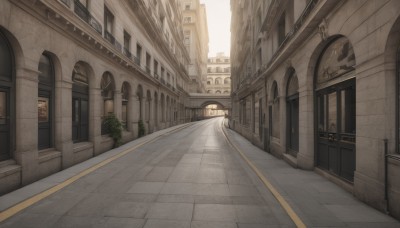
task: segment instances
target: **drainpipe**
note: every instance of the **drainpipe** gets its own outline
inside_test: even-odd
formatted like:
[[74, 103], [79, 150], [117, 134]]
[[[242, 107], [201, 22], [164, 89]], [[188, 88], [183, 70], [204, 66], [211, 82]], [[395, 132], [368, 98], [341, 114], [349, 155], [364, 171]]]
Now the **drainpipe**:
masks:
[[386, 214], [390, 214], [389, 207], [388, 187], [388, 139], [384, 139], [384, 175], [384, 190], [385, 192], [384, 199], [386, 203], [386, 207], [385, 210]]

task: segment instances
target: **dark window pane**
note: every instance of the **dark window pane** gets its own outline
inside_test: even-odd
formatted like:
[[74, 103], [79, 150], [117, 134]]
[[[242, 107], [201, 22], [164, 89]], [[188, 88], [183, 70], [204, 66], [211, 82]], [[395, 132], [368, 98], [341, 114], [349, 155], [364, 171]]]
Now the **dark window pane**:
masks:
[[352, 88], [345, 88], [347, 89], [341, 91], [341, 132], [344, 133], [355, 134], [356, 129], [355, 126], [356, 119], [355, 112], [355, 90]]
[[53, 83], [53, 79], [52, 75], [53, 75], [52, 71], [53, 71], [50, 59], [45, 55], [41, 55], [38, 69], [40, 73], [39, 76], [39, 83], [42, 84], [51, 86]]
[[7, 123], [7, 101], [7, 94], [4, 92], [0, 92], [0, 125], [3, 125]]
[[12, 72], [12, 57], [10, 49], [7, 41], [5, 37], [0, 33], [0, 61], [1, 65], [0, 70], [0, 80], [6, 80], [10, 81], [11, 80]]
[[332, 133], [336, 133], [337, 131], [337, 93], [335, 92], [328, 94], [328, 106], [329, 104], [328, 111], [328, 131]]

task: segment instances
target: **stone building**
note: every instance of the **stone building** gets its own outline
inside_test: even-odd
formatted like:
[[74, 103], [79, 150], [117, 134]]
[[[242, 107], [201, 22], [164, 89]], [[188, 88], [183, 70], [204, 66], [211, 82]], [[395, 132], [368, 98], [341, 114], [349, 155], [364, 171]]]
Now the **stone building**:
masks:
[[392, 0], [375, 1], [371, 0], [354, 1], [292, 0], [285, 1], [239, 0], [231, 0], [232, 18], [231, 30], [232, 36], [231, 63], [232, 67], [232, 116], [230, 126], [260, 147], [298, 168], [312, 170], [312, 169], [351, 192], [359, 199], [400, 219], [400, 120], [399, 90], [400, 64], [400, 1]]
[[200, 4], [200, 0], [180, 0], [182, 6], [183, 14], [184, 43], [190, 57], [190, 62], [188, 66], [188, 71], [191, 81], [189, 85], [189, 93], [205, 93], [205, 85], [207, 74], [207, 67], [208, 45], [209, 41], [207, 20], [206, 13], [206, 8], [204, 4]]
[[207, 93], [216, 94], [222, 94], [229, 95], [231, 91], [231, 70], [230, 57], [225, 55], [224, 53], [218, 53], [215, 57], [208, 58], [207, 72], [208, 72], [207, 76], [206, 89]]
[[114, 142], [107, 134], [107, 129], [102, 124], [104, 117], [113, 114], [124, 124], [123, 139], [125, 143], [138, 137], [138, 122], [143, 121], [147, 133], [189, 121], [191, 117], [187, 115], [188, 89], [191, 81], [186, 68], [190, 60], [183, 42], [182, 9], [180, 1], [174, 0], [92, 0], [5, 0], [0, 2], [0, 191], [0, 195], [100, 154], [112, 148]]

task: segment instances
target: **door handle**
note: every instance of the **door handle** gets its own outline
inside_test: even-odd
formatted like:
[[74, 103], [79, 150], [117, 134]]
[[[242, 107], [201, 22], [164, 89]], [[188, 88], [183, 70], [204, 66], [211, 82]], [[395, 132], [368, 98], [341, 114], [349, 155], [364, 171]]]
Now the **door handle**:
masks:
[[335, 139], [334, 134], [330, 133], [329, 135], [328, 133], [328, 141], [332, 142], [336, 140]]

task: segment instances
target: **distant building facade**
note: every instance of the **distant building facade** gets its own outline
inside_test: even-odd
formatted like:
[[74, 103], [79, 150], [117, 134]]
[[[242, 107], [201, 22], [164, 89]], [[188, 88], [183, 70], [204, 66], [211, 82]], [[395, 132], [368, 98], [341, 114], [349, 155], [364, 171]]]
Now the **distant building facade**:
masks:
[[309, 0], [267, 1], [255, 0], [249, 1], [231, 0], [232, 17], [231, 61], [232, 69], [232, 114], [230, 126], [260, 147], [296, 167], [309, 170], [313, 169], [352, 193], [361, 200], [383, 211], [387, 211], [396, 218], [400, 218], [400, 95], [400, 50], [400, 2], [395, 0], [375, 1], [327, 1]]
[[231, 91], [231, 70], [230, 57], [225, 55], [224, 53], [219, 53], [214, 57], [208, 58], [207, 73], [206, 92], [213, 94], [220, 94], [229, 95]]
[[37, 1], [23, 0], [19, 1], [5, 0], [0, 2], [0, 57], [1, 61], [0, 76], [0, 195], [100, 154], [112, 148], [114, 143], [102, 121], [112, 113], [124, 124], [123, 141], [127, 142], [138, 137], [139, 122], [143, 122], [146, 134], [171, 126], [190, 121], [191, 117], [187, 107], [191, 79], [186, 69], [190, 61], [190, 57], [184, 45], [183, 19], [181, 2], [176, 0], [123, 0], [119, 1], [107, 0], [43, 0]]
[[205, 93], [205, 83], [207, 75], [207, 67], [208, 45], [209, 41], [208, 32], [207, 18], [206, 13], [206, 8], [204, 4], [200, 4], [200, 0], [180, 0], [183, 11], [183, 15], [184, 43], [190, 57], [190, 62], [188, 66], [188, 70], [191, 81], [189, 85], [189, 93]]

